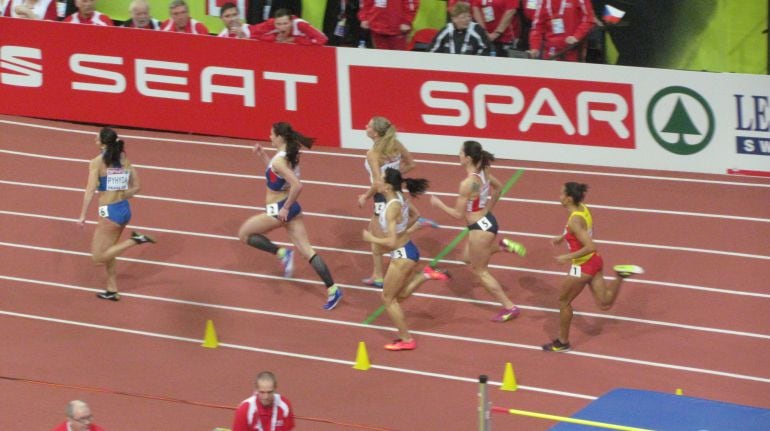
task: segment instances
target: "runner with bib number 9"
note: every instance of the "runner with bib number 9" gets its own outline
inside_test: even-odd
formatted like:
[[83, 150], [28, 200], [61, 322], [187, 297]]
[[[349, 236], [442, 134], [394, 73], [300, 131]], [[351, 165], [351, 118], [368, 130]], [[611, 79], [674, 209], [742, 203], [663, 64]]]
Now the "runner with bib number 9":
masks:
[[85, 226], [86, 213], [94, 196], [98, 191], [99, 217], [91, 247], [92, 258], [94, 262], [105, 265], [107, 276], [107, 286], [105, 291], [96, 295], [102, 299], [116, 301], [120, 299], [116, 279], [116, 258], [131, 247], [146, 243], [155, 243], [155, 239], [149, 235], [133, 232], [130, 239], [118, 242], [123, 231], [131, 218], [131, 210], [128, 200], [140, 191], [140, 182], [136, 170], [126, 156], [124, 150], [124, 143], [113, 129], [106, 127], [101, 129], [95, 140], [102, 153], [89, 162], [89, 174], [80, 216], [77, 223], [81, 228]]
[[278, 246], [268, 239], [265, 234], [279, 227], [283, 227], [298, 251], [305, 257], [324, 283], [327, 290], [327, 300], [323, 307], [327, 311], [337, 306], [343, 295], [342, 289], [335, 284], [327, 266], [321, 257], [312, 248], [304, 225], [301, 207], [297, 199], [303, 187], [299, 178], [300, 146], [311, 147], [315, 139], [305, 136], [293, 129], [288, 122], [273, 123], [270, 134], [271, 145], [278, 151], [273, 158], [269, 158], [260, 144], [254, 145], [254, 151], [261, 159], [266, 167], [265, 175], [267, 188], [265, 213], [253, 216], [246, 220], [239, 230], [238, 237], [245, 244], [277, 256], [283, 266], [284, 277], [292, 277], [294, 266], [293, 259], [295, 250]]
[[456, 219], [464, 219], [468, 225], [469, 234], [461, 259], [470, 265], [473, 273], [478, 277], [485, 288], [503, 307], [491, 320], [495, 322], [504, 322], [519, 316], [520, 310], [505, 294], [500, 284], [488, 270], [489, 260], [494, 253], [501, 251], [516, 253], [522, 256], [526, 253], [524, 246], [508, 239], [503, 239], [498, 244], [495, 240], [498, 230], [498, 223], [491, 211], [500, 197], [501, 184], [490, 172], [491, 162], [495, 160], [492, 154], [484, 150], [479, 142], [465, 140], [459, 154], [460, 162], [467, 172], [466, 178], [461, 182], [459, 192], [453, 207], [449, 207], [434, 195], [431, 195], [431, 204]]

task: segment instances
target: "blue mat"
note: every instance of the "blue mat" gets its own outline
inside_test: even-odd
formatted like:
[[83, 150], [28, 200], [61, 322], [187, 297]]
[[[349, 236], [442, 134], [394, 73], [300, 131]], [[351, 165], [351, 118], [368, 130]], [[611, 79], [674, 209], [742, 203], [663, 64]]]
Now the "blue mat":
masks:
[[[574, 418], [660, 431], [770, 431], [770, 410], [685, 396], [650, 391], [626, 389], [615, 389], [605, 394], [571, 417]], [[595, 431], [607, 429], [567, 423], [561, 423], [551, 428], [551, 431]]]

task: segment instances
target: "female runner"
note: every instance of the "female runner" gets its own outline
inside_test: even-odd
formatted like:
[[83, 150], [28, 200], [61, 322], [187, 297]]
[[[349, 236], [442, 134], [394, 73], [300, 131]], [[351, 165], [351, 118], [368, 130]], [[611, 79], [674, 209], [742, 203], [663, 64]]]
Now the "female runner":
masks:
[[270, 141], [277, 151], [276, 155], [270, 160], [259, 143], [255, 145], [254, 150], [260, 157], [266, 166], [266, 175], [267, 188], [265, 213], [253, 216], [244, 222], [239, 231], [239, 239], [246, 244], [277, 256], [283, 265], [285, 277], [291, 277], [293, 273], [293, 250], [283, 247], [279, 247], [268, 239], [264, 234], [282, 226], [297, 249], [305, 257], [324, 283], [327, 290], [327, 300], [323, 308], [330, 311], [338, 305], [343, 295], [342, 289], [335, 284], [326, 264], [310, 245], [304, 224], [300, 205], [297, 200], [302, 188], [299, 176], [299, 167], [300, 145], [310, 148], [314, 140], [294, 130], [290, 124], [285, 122], [273, 123], [270, 134]]
[[88, 178], [78, 225], [84, 228], [87, 210], [95, 194], [99, 191], [99, 217], [92, 241], [91, 251], [93, 262], [104, 264], [107, 274], [107, 286], [105, 291], [97, 293], [98, 298], [115, 301], [120, 299], [116, 279], [116, 257], [131, 247], [145, 243], [155, 243], [155, 239], [149, 235], [133, 232], [130, 238], [118, 243], [123, 231], [131, 218], [131, 212], [128, 200], [137, 194], [141, 188], [137, 170], [133, 168], [124, 151], [124, 143], [113, 129], [104, 126], [94, 141], [99, 146], [101, 154], [90, 161]]
[[634, 274], [642, 274], [644, 269], [635, 265], [618, 265], [613, 268], [618, 276], [609, 285], [605, 284], [603, 273], [603, 259], [597, 252], [597, 248], [592, 240], [592, 216], [587, 206], [582, 203], [588, 186], [574, 182], [568, 182], [563, 186], [559, 202], [569, 213], [567, 224], [562, 235], [552, 238], [551, 242], [555, 245], [567, 241], [569, 253], [560, 255], [555, 258], [560, 263], [572, 263], [568, 276], [561, 285], [559, 297], [560, 312], [559, 337], [541, 347], [546, 351], [563, 352], [570, 351], [569, 332], [573, 315], [572, 301], [580, 294], [586, 285], [590, 285], [596, 303], [603, 310], [610, 309], [618, 295], [620, 287], [624, 279]]

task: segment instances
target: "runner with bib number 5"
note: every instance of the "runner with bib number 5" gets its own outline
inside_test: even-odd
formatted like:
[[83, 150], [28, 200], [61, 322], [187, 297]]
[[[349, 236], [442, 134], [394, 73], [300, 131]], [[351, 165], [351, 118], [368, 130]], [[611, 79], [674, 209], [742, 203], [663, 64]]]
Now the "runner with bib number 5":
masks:
[[[504, 322], [519, 316], [520, 310], [505, 294], [500, 284], [487, 269], [491, 255], [499, 251], [514, 252], [522, 256], [527, 252], [523, 246], [510, 240], [503, 240], [498, 244], [495, 240], [498, 230], [498, 223], [491, 211], [500, 197], [501, 183], [489, 172], [491, 163], [495, 160], [492, 154], [484, 150], [479, 142], [465, 140], [459, 154], [460, 162], [467, 172], [467, 177], [461, 182], [459, 191], [454, 207], [449, 207], [434, 195], [431, 195], [431, 204], [457, 219], [465, 219], [469, 230], [468, 238], [463, 251], [462, 260], [471, 266], [473, 273], [478, 277], [485, 288], [503, 307], [491, 320], [495, 322]], [[430, 266], [425, 268], [426, 272], [430, 270]]]

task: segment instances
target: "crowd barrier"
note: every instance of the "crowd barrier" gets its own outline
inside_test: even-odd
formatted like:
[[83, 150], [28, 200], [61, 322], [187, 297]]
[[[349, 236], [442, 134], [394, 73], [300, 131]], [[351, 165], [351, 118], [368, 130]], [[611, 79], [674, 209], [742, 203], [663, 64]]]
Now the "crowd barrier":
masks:
[[0, 113], [252, 139], [266, 139], [273, 121], [290, 121], [298, 130], [317, 138], [320, 145], [367, 149], [370, 143], [363, 130], [371, 115], [384, 115], [394, 122], [403, 141], [415, 152], [456, 154], [463, 139], [477, 139], [499, 158], [708, 173], [750, 173], [770, 176], [770, 76], [707, 73], [517, 59], [478, 57], [348, 48], [310, 47], [161, 32], [0, 18]]

